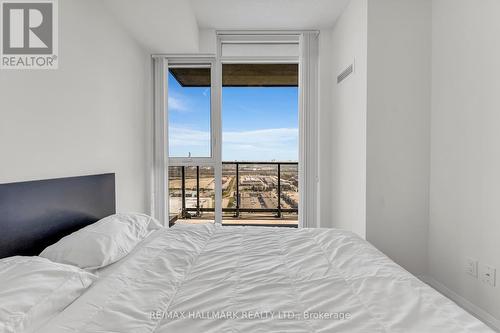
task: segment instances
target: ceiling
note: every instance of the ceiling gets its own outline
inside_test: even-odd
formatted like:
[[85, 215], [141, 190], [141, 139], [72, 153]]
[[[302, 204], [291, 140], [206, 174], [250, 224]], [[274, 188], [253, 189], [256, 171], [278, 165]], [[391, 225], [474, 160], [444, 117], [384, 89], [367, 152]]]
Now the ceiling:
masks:
[[133, 37], [147, 50], [151, 53], [193, 53], [199, 50], [199, 29], [259, 30], [291, 30], [320, 29], [332, 27], [350, 0], [102, 0], [103, 4], [109, 11]]
[[106, 6], [109, 11], [128, 32], [147, 50], [152, 53], [186, 53], [197, 52], [198, 48], [198, 27], [194, 13], [189, 0], [103, 0], [102, 3]]
[[291, 29], [295, 30], [306, 29], [316, 29], [332, 27], [339, 16], [350, 0], [191, 0], [193, 9], [200, 28], [221, 29], [250, 29], [254, 30]]

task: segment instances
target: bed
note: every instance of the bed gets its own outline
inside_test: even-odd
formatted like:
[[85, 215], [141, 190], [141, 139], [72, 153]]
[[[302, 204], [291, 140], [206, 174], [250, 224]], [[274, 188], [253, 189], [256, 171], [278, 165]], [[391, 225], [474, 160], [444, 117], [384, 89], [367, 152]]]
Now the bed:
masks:
[[334, 229], [302, 229], [258, 227], [229, 227], [207, 224], [203, 225], [177, 225], [172, 228], [161, 228], [149, 234], [125, 257], [113, 264], [95, 271], [97, 279], [84, 293], [45, 324], [38, 332], [46, 333], [85, 332], [343, 332], [492, 332], [489, 328], [443, 296], [397, 265], [368, 243], [352, 233]]

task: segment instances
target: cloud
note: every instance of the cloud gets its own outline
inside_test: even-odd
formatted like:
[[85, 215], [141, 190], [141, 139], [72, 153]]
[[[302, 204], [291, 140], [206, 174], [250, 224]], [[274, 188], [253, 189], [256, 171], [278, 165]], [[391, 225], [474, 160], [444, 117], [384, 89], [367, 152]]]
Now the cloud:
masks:
[[189, 112], [189, 109], [183, 98], [180, 97], [182, 96], [176, 96], [172, 94], [169, 94], [168, 99], [168, 107], [169, 111], [185, 112]]
[[223, 133], [223, 142], [226, 144], [239, 144], [243, 143], [256, 145], [265, 144], [263, 145], [276, 144], [288, 144], [292, 141], [296, 141], [298, 137], [298, 129], [294, 128], [277, 128], [275, 129], [268, 129], [245, 131], [231, 131]]
[[[297, 160], [298, 156], [298, 129], [294, 128], [277, 128], [273, 129], [268, 129], [245, 131], [229, 131], [223, 132], [223, 156], [225, 160]], [[179, 127], [170, 127], [170, 146], [173, 151], [184, 151], [188, 148], [193, 151], [202, 147], [206, 147], [210, 136], [209, 132], [195, 130]]]
[[210, 138], [209, 132], [202, 131], [172, 126], [169, 127], [169, 131], [170, 147], [180, 147], [178, 148], [195, 146], [199, 147], [202, 146], [206, 146]]

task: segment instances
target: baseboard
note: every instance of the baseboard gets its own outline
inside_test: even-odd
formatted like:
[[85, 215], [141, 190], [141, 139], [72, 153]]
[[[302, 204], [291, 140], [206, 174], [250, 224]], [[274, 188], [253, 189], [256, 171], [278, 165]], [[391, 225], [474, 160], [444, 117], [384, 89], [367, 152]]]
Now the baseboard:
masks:
[[500, 333], [500, 320], [496, 318], [490, 314], [461, 296], [444, 285], [431, 277], [427, 276], [419, 276], [420, 280], [429, 285], [453, 301], [461, 307], [483, 322], [494, 330]]

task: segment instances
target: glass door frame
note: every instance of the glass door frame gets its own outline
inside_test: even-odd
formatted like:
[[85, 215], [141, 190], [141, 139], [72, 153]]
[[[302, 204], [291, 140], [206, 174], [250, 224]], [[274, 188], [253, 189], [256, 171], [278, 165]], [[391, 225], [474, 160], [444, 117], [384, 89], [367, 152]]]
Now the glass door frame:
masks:
[[[299, 227], [319, 227], [319, 196], [318, 107], [319, 94], [318, 89], [319, 31], [276, 31], [264, 32], [216, 31], [217, 54], [164, 54], [154, 55], [153, 78], [154, 97], [153, 172], [152, 211], [154, 216], [168, 225], [168, 167], [170, 163], [188, 166], [213, 166], [215, 179], [215, 224], [222, 224], [222, 116], [221, 112], [222, 98], [222, 64], [231, 62], [244, 63], [299, 63], [299, 69], [299, 208]], [[212, 156], [208, 158], [173, 158], [171, 162], [168, 155], [168, 83], [168, 62], [176, 64], [183, 63], [188, 64], [193, 62], [211, 64], [211, 122]], [[247, 57], [241, 56], [224, 59], [221, 53], [223, 40], [242, 40], [247, 43], [272, 43], [279, 39], [288, 44], [291, 37], [299, 39], [299, 57], [286, 57], [277, 56], [265, 57], [255, 56]]]
[[[224, 64], [297, 64], [299, 67], [299, 82], [298, 86], [299, 94], [299, 127], [301, 127], [303, 107], [300, 101], [302, 99], [301, 95], [303, 80], [300, 79], [300, 75], [301, 59], [300, 54], [294, 55], [284, 55], [286, 52], [281, 55], [268, 55], [248, 56], [241, 52], [241, 55], [223, 56], [223, 44], [229, 44], [238, 45], [255, 44], [259, 45], [266, 44], [282, 45], [285, 46], [289, 44], [296, 44], [300, 50], [302, 33], [285, 31], [283, 32], [267, 32], [263, 31], [261, 32], [217, 31], [217, 54], [216, 58], [218, 67], [217, 71], [220, 93], [220, 104], [222, 107], [222, 77]], [[303, 227], [302, 221], [301, 207], [303, 187], [299, 182], [299, 216], [298, 226]], [[299, 153], [298, 166], [299, 164], [299, 181], [301, 180], [301, 167], [302, 163], [301, 154]], [[299, 131], [299, 152], [303, 149], [301, 142], [302, 131]], [[219, 215], [222, 222], [222, 209]], [[221, 110], [221, 120], [222, 118], [222, 108]]]

